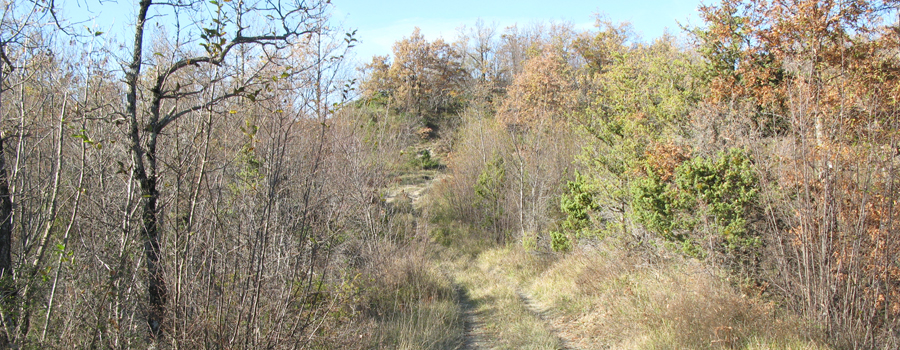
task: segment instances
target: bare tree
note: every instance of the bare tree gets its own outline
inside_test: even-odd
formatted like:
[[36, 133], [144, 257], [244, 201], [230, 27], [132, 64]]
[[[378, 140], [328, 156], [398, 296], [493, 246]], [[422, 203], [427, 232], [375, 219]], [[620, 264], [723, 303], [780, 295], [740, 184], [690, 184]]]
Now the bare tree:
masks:
[[[55, 152], [56, 162], [55, 168], [46, 172], [54, 174], [53, 186], [47, 190], [51, 193], [44, 203], [49, 208], [45, 214], [42, 208], [25, 205], [19, 207], [33, 209], [26, 218], [25, 209], [20, 209], [18, 215], [14, 206], [16, 181], [16, 175], [23, 144], [26, 116], [46, 114], [52, 104], [66, 99], [56, 99], [50, 98], [36, 99], [25, 91], [26, 82], [42, 81], [28, 87], [41, 86], [56, 78], [34, 74], [38, 69], [31, 69], [47, 63], [47, 58], [53, 55], [43, 49], [52, 41], [49, 34], [40, 35], [44, 18], [47, 14], [45, 4], [37, 2], [0, 2], [0, 87], [0, 118], [17, 116], [19, 125], [14, 132], [4, 131], [0, 136], [0, 308], [2, 328], [0, 332], [0, 347], [10, 346], [22, 329], [28, 329], [28, 316], [24, 314], [20, 291], [23, 287], [26, 302], [30, 297], [29, 292], [37, 265], [42, 261], [48, 244], [50, 226], [56, 215], [58, 189], [60, 152]], [[22, 231], [32, 233], [23, 235], [20, 240], [26, 252], [36, 247], [37, 254], [27, 264], [27, 271], [19, 271], [13, 258], [15, 226], [20, 226]], [[14, 148], [15, 156], [12, 163], [7, 161], [7, 141], [20, 140]], [[36, 225], [26, 225], [41, 220], [45, 221], [40, 233], [25, 228], [36, 228]], [[60, 136], [57, 151], [62, 149], [61, 124], [56, 135]], [[41, 196], [36, 196], [38, 203], [45, 199]], [[16, 102], [9, 98], [10, 93], [15, 96]], [[17, 108], [3, 108], [14, 104]]]
[[[141, 198], [141, 235], [148, 278], [147, 324], [152, 338], [157, 339], [163, 334], [169, 292], [164, 279], [161, 261], [160, 243], [158, 142], [165, 129], [180, 118], [211, 107], [231, 98], [243, 96], [253, 100], [257, 91], [262, 90], [260, 75], [279, 54], [308, 35], [322, 30], [326, 16], [327, 1], [289, 1], [275, 0], [223, 2], [212, 1], [212, 9], [202, 9], [206, 2], [176, 3], [155, 3], [151, 0], [143, 0], [139, 3], [133, 42], [133, 51], [127, 64], [126, 77], [126, 104], [124, 114], [129, 128], [130, 150], [134, 171], [133, 178], [139, 183]], [[149, 87], [143, 84], [143, 68], [148, 65], [144, 52], [146, 29], [151, 8], [173, 8], [175, 26], [196, 25], [200, 27], [198, 35], [205, 52], [197, 54], [187, 49], [176, 47], [169, 60], [150, 64], [154, 77], [150, 78]], [[259, 56], [255, 73], [231, 71], [211, 81], [190, 83], [178, 78], [180, 74], [202, 67], [218, 67], [223, 70], [238, 64], [247, 67], [247, 57]], [[190, 97], [204, 94], [212, 85], [228, 82], [232, 89], [222, 89], [202, 101], [182, 103]], [[191, 19], [205, 10], [215, 13], [208, 28]]]

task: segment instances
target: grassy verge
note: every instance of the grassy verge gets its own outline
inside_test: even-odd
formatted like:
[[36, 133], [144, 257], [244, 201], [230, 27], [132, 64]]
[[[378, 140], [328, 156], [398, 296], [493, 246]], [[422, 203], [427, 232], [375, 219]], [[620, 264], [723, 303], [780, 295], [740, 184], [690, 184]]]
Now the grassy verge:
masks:
[[470, 311], [478, 321], [480, 334], [491, 349], [560, 349], [559, 339], [548, 331], [543, 320], [526, 308], [521, 299], [514, 284], [509, 282], [487, 261], [480, 256], [466, 253], [452, 249], [443, 249], [437, 257], [443, 269], [447, 271], [458, 285], [466, 291]]
[[319, 337], [312, 342], [311, 348], [324, 349], [457, 349], [464, 343], [465, 321], [463, 313], [459, 306], [455, 287], [428, 257], [431, 244], [426, 242], [413, 242], [399, 247], [384, 242], [371, 253], [360, 254], [360, 258], [366, 261], [360, 267], [347, 269], [356, 277], [348, 277], [349, 283], [341, 288], [343, 292], [337, 309], [330, 323], [323, 326]]
[[330, 342], [326, 348], [445, 349], [464, 349], [472, 336], [465, 325], [477, 320], [478, 348], [505, 349], [642, 349], [825, 349], [815, 328], [759, 296], [741, 293], [722, 279], [716, 270], [688, 260], [672, 258], [658, 264], [646, 264], [614, 248], [584, 248], [560, 255], [526, 252], [518, 247], [491, 247], [481, 242], [469, 242], [457, 248], [447, 248], [432, 242], [424, 242], [419, 246], [408, 246], [383, 254], [384, 259], [360, 278], [353, 301], [355, 316], [340, 329], [342, 342]]
[[756, 296], [742, 294], [722, 280], [716, 270], [686, 260], [674, 258], [656, 265], [642, 263], [614, 248], [605, 247], [588, 250], [584, 249], [554, 257], [507, 248], [490, 250], [480, 255], [480, 264], [494, 267], [514, 281], [551, 315], [553, 328], [559, 330], [558, 334], [571, 348], [656, 349], [824, 349], [814, 328], [788, 313], [781, 311], [773, 302], [767, 302]]

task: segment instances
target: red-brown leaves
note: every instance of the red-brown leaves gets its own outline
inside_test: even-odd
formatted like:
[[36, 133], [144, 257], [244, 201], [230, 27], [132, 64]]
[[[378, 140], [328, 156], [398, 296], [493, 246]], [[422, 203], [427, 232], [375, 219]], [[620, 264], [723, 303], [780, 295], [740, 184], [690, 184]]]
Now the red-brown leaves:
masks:
[[561, 121], [574, 102], [575, 92], [571, 82], [567, 75], [567, 66], [558, 55], [550, 51], [546, 51], [541, 55], [526, 61], [523, 72], [517, 75], [509, 89], [508, 96], [502, 107], [498, 117], [501, 122], [508, 125], [532, 126], [538, 124], [546, 124]]

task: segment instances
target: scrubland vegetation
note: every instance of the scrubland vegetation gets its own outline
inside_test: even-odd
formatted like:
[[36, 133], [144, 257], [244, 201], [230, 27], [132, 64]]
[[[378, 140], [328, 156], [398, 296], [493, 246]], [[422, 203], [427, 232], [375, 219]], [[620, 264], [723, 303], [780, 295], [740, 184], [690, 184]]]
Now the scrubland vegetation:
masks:
[[[700, 7], [703, 23], [657, 39], [639, 38], [629, 24], [598, 16], [595, 29], [578, 30], [566, 23], [525, 24], [503, 28], [479, 22], [461, 30], [458, 41], [428, 40], [417, 30], [395, 44], [393, 54], [354, 68], [346, 58], [357, 39], [330, 25], [328, 2], [226, 1], [166, 5], [138, 2], [134, 30], [124, 43], [65, 18], [53, 2], [4, 2], [0, 31], [0, 348], [31, 348], [596, 349], [884, 349], [900, 347], [900, 232], [896, 226], [900, 156], [900, 3], [893, 1], [724, 1]], [[168, 22], [152, 22], [161, 12]]]

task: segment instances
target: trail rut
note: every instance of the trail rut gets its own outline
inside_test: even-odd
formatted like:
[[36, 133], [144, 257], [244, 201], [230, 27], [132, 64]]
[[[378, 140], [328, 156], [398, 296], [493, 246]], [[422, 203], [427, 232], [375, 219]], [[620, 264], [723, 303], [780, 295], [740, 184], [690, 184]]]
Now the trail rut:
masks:
[[[497, 271], [485, 269], [479, 266], [470, 258], [456, 256], [455, 261], [435, 261], [446, 277], [452, 281], [456, 294], [458, 307], [463, 318], [464, 336], [457, 348], [463, 350], [511, 349], [572, 349], [550, 322], [550, 315], [529, 295]], [[408, 201], [414, 208], [421, 209], [428, 204], [425, 200], [434, 184], [447, 177], [444, 173], [418, 174], [414, 182], [396, 186], [385, 193], [385, 202], [390, 203]], [[521, 343], [522, 339], [514, 340], [503, 338], [519, 335], [515, 333], [539, 333], [543, 335], [538, 343]], [[510, 310], [520, 310], [516, 317], [530, 319], [514, 325], [520, 328], [513, 330], [504, 327], [513, 327], [514, 323], [503, 316]], [[533, 329], [520, 329], [524, 323]], [[478, 289], [474, 291], [469, 288]]]

